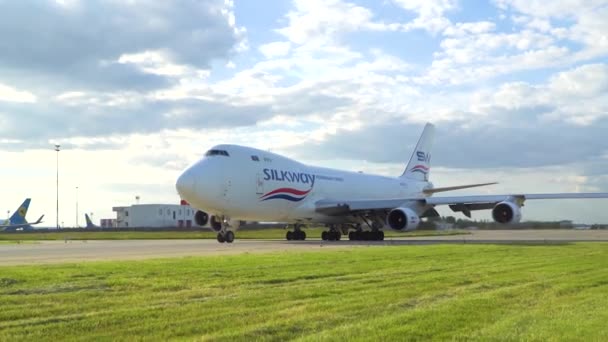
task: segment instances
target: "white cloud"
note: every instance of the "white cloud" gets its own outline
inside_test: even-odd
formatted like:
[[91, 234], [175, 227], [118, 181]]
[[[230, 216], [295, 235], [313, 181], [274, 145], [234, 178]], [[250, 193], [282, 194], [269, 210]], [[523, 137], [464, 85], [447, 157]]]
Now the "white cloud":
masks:
[[0, 83], [0, 101], [13, 102], [32, 103], [36, 102], [37, 98], [35, 95], [27, 91], [22, 91], [6, 85]]
[[608, 65], [604, 64], [586, 64], [569, 71], [560, 72], [550, 80], [549, 88], [556, 92], [557, 96], [563, 97], [572, 96], [583, 99], [585, 98], [608, 94]]
[[161, 51], [144, 51], [144, 52], [128, 54], [123, 54], [118, 58], [117, 62], [123, 64], [133, 64], [146, 73], [167, 76], [185, 76], [188, 72], [188, 66], [184, 65], [178, 65], [171, 62], [166, 54]]
[[422, 29], [433, 33], [437, 33], [442, 31], [450, 26], [451, 22], [445, 15], [446, 12], [455, 8], [457, 3], [456, 0], [393, 0], [396, 4], [409, 11], [416, 12], [417, 16], [412, 22], [406, 23], [400, 28], [403, 30]]
[[339, 0], [294, 0], [295, 9], [286, 14], [289, 21], [288, 26], [282, 28], [277, 31], [296, 44], [323, 44], [336, 38], [341, 34], [371, 28], [373, 15], [371, 11], [366, 8]]
[[290, 42], [271, 42], [273, 43], [264, 44], [259, 47], [260, 52], [267, 58], [273, 58], [280, 57], [284, 56], [288, 54], [291, 47]]

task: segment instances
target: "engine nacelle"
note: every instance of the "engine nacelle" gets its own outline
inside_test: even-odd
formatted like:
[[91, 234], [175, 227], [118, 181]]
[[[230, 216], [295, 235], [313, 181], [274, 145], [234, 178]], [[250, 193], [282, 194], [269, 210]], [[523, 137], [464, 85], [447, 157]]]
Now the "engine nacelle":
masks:
[[209, 223], [211, 227], [214, 231], [219, 232], [222, 228], [222, 218], [214, 215], [210, 217], [210, 219]]
[[194, 218], [194, 222], [199, 226], [205, 226], [209, 221], [209, 215], [206, 213], [202, 211], [199, 210], [195, 213]]
[[521, 213], [520, 207], [513, 203], [508, 201], [498, 203], [493, 209], [492, 212], [492, 216], [495, 221], [502, 224], [507, 224], [516, 223], [520, 222], [522, 216]]
[[395, 208], [388, 213], [386, 220], [388, 225], [391, 229], [398, 230], [415, 230], [418, 226], [420, 222], [420, 218], [412, 209], [408, 208]]

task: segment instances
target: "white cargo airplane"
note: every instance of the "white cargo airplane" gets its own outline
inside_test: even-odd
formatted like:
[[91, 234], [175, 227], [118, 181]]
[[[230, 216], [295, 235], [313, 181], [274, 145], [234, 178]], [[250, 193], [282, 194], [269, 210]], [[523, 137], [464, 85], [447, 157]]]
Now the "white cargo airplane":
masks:
[[383, 229], [387, 227], [397, 231], [408, 231], [416, 229], [420, 222], [420, 218], [438, 216], [434, 206], [447, 205], [455, 212], [461, 212], [469, 218], [473, 210], [491, 209], [494, 221], [505, 224], [520, 222], [521, 210], [525, 200], [552, 199], [608, 198], [608, 193], [505, 194], [496, 195], [433, 197], [434, 193], [495, 184], [488, 183], [436, 188], [429, 181], [431, 150], [434, 134], [434, 125], [427, 124], [402, 175], [398, 177], [390, 177], [338, 170], [307, 165], [277, 154], [252, 148], [234, 145], [219, 145], [206, 152], [203, 158], [189, 167], [179, 176], [176, 185], [179, 195], [200, 211], [195, 216], [196, 223], [202, 226], [209, 220], [210, 225], [217, 233], [218, 242], [232, 242], [241, 220], [281, 222], [292, 224], [295, 229], [286, 233], [287, 240], [305, 240], [306, 234], [300, 229], [307, 224], [325, 224], [329, 229], [322, 234], [323, 240], [340, 240], [342, 234], [348, 234], [350, 240], [384, 240]]

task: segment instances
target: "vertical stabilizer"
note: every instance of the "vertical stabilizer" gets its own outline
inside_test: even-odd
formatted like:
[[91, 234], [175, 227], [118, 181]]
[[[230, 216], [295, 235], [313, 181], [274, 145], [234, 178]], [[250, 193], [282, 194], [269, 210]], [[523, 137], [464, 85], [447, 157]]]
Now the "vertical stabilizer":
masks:
[[421, 181], [428, 181], [430, 172], [431, 152], [435, 133], [435, 129], [434, 125], [427, 123], [424, 128], [424, 129], [405, 169], [401, 177]]
[[9, 220], [10, 224], [16, 225], [19, 224], [23, 224], [27, 223], [26, 219], [25, 219], [31, 200], [30, 198], [27, 198], [12, 215]]
[[99, 226], [95, 225], [90, 218], [88, 214], [85, 213], [86, 227], [87, 228], [91, 229], [94, 228], [99, 228]]

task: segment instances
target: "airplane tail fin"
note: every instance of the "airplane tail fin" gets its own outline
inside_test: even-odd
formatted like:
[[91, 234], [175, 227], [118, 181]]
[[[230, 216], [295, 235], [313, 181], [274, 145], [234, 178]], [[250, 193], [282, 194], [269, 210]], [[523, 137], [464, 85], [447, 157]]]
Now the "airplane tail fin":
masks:
[[86, 227], [87, 228], [97, 228], [97, 226], [93, 223], [88, 214], [85, 213]]
[[9, 220], [11, 225], [12, 224], [23, 224], [27, 223], [26, 219], [25, 219], [31, 200], [30, 198], [26, 198], [25, 200], [13, 214]]
[[434, 125], [427, 123], [424, 128], [424, 129], [405, 169], [401, 177], [421, 181], [428, 181], [430, 172], [431, 151], [435, 133], [435, 129]]

